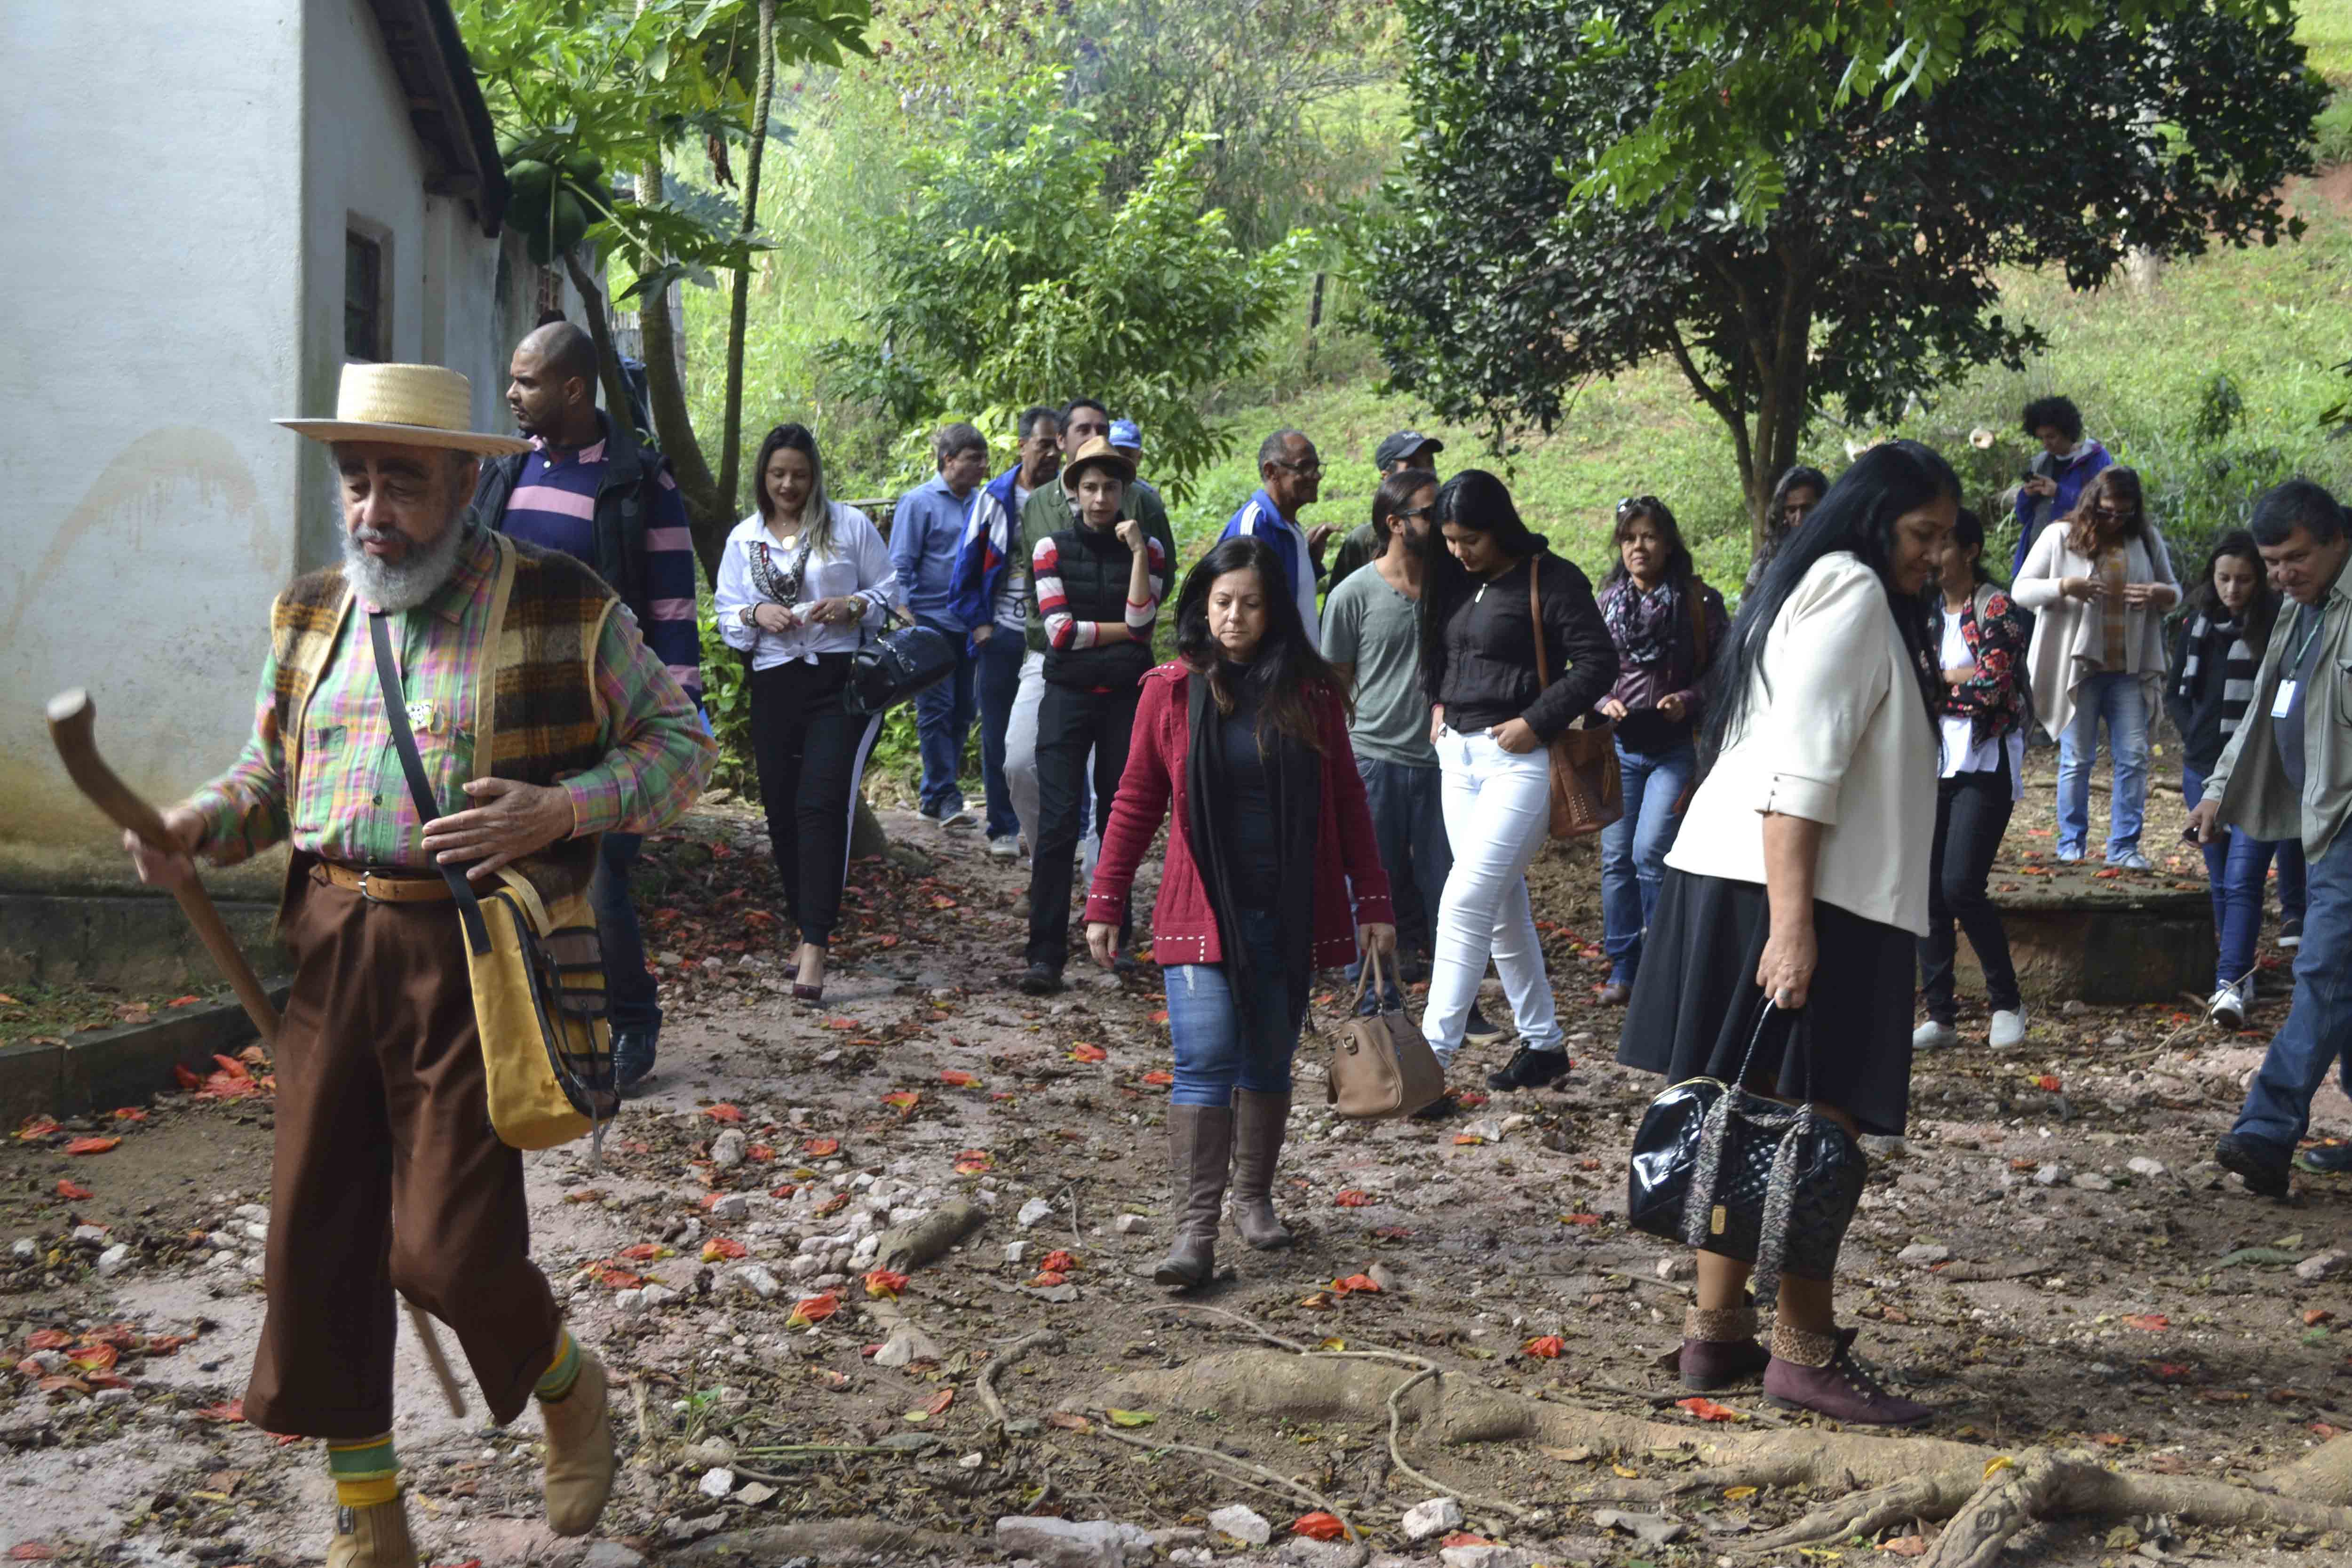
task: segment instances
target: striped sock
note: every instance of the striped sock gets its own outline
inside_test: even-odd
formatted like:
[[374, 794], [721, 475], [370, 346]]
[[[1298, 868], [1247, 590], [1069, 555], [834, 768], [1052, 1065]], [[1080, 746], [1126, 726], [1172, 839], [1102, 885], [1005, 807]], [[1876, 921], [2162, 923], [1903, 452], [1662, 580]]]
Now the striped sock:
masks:
[[570, 1394], [577, 1381], [581, 1368], [581, 1359], [577, 1345], [567, 1330], [561, 1330], [557, 1349], [549, 1369], [535, 1384], [534, 1391], [537, 1398], [543, 1403], [559, 1402]]
[[369, 1439], [328, 1443], [329, 1468], [336, 1489], [338, 1505], [346, 1508], [359, 1508], [392, 1502], [399, 1496], [399, 1465], [390, 1432]]

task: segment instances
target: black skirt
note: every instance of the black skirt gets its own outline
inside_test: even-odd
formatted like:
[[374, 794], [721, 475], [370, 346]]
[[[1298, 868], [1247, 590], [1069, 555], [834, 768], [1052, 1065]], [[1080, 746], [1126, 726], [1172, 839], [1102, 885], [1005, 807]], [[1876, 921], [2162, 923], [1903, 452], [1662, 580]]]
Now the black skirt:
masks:
[[[1760, 884], [1691, 874], [1669, 868], [1645, 942], [1616, 1058], [1622, 1065], [1662, 1074], [1669, 1084], [1699, 1076], [1731, 1081], [1748, 1048], [1764, 998], [1754, 979], [1770, 926], [1766, 889]], [[1843, 1110], [1866, 1132], [1895, 1136], [1905, 1130], [1909, 1089], [1916, 948], [1913, 934], [1816, 900], [1813, 919], [1819, 958], [1804, 1011], [1809, 1051], [1787, 1052], [1783, 1030], [1769, 1029], [1748, 1076], [1750, 1085], [1792, 1099], [1803, 1096], [1810, 1052], [1813, 1100]]]

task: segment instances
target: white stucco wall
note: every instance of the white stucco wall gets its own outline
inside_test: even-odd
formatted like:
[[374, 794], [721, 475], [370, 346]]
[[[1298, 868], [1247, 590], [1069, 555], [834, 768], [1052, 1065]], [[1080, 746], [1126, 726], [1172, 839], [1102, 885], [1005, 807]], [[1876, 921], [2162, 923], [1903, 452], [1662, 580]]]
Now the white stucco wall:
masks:
[[515, 250], [505, 300], [493, 297], [499, 251], [464, 202], [425, 194], [423, 156], [372, 13], [361, 0], [252, 0], [192, 11], [128, 0], [0, 5], [0, 59], [8, 62], [8, 136], [0, 139], [0, 276], [17, 280], [0, 303], [0, 888], [121, 879], [111, 833], [75, 795], [55, 763], [40, 710], [48, 694], [85, 685], [98, 700], [102, 750], [132, 786], [159, 803], [173, 800], [231, 761], [249, 731], [270, 598], [287, 580], [337, 552], [333, 479], [321, 448], [268, 423], [274, 416], [330, 413], [343, 356], [344, 230], [353, 213], [390, 230], [391, 348], [395, 357], [447, 363], [473, 377], [476, 419], [503, 430], [503, 370], [513, 338], [530, 324], [535, 273]]

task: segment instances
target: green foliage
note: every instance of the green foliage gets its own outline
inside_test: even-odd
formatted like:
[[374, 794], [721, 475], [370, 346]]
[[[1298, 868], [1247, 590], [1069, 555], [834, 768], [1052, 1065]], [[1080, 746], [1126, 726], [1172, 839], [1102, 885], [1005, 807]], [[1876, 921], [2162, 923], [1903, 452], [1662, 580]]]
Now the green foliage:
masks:
[[1747, 221], [1745, 194], [1727, 179], [1703, 184], [1686, 213], [1664, 198], [1634, 209], [1591, 197], [1580, 181], [1583, 156], [1644, 114], [1666, 82], [1703, 63], [1656, 42], [1676, 0], [1608, 0], [1594, 13], [1560, 0], [1404, 0], [1412, 51], [1406, 79], [1416, 129], [1387, 216], [1370, 229], [1361, 279], [1393, 379], [1454, 417], [1479, 416], [1498, 440], [1514, 426], [1555, 427], [1579, 387], [1665, 353], [1730, 431], [1752, 511], [1825, 404], [1855, 426], [1895, 418], [1915, 399], [1984, 363], [2021, 368], [2042, 334], [1999, 308], [2000, 268], [2054, 268], [2079, 289], [2104, 282], [2134, 247], [2174, 256], [2300, 234], [2275, 195], [2284, 177], [2309, 168], [2305, 147], [2325, 90], [2284, 26], [2203, 13], [2133, 30], [2116, 21], [2020, 50], [1972, 54], [1946, 91], [1879, 108], [1858, 102], [1780, 150], [1780, 204], [1760, 228]]
[[913, 150], [906, 163], [914, 189], [908, 209], [877, 224], [874, 259], [882, 297], [866, 316], [865, 340], [835, 343], [828, 357], [854, 394], [883, 404], [903, 425], [929, 421], [949, 408], [987, 411], [988, 425], [1002, 429], [1020, 407], [1087, 391], [1146, 426], [1154, 476], [1181, 498], [1189, 479], [1218, 451], [1223, 435], [1202, 412], [1202, 393], [1220, 376], [1246, 373], [1263, 354], [1262, 342], [1312, 239], [1302, 233], [1252, 257], [1235, 247], [1222, 212], [1203, 208], [1207, 141], [1189, 134], [1152, 162], [1135, 188], [1115, 198], [1105, 188], [1112, 148], [1095, 132], [1087, 115], [1063, 103], [1060, 79], [1047, 73], [979, 103], [948, 145]]

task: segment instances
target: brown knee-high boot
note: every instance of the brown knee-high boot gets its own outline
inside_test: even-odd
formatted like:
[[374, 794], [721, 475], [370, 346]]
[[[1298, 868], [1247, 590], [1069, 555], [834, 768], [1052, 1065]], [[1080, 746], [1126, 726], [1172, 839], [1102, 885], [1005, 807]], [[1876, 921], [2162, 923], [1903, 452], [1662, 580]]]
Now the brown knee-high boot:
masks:
[[1232, 1190], [1234, 1221], [1246, 1244], [1256, 1250], [1289, 1247], [1295, 1237], [1280, 1221], [1271, 1202], [1271, 1188], [1279, 1152], [1285, 1140], [1291, 1097], [1238, 1089], [1234, 1093], [1234, 1143]]
[[1191, 1289], [1205, 1283], [1213, 1276], [1213, 1248], [1233, 1154], [1235, 1114], [1232, 1108], [1171, 1105], [1167, 1111], [1170, 1153], [1180, 1216], [1171, 1249], [1154, 1272], [1159, 1284]]

